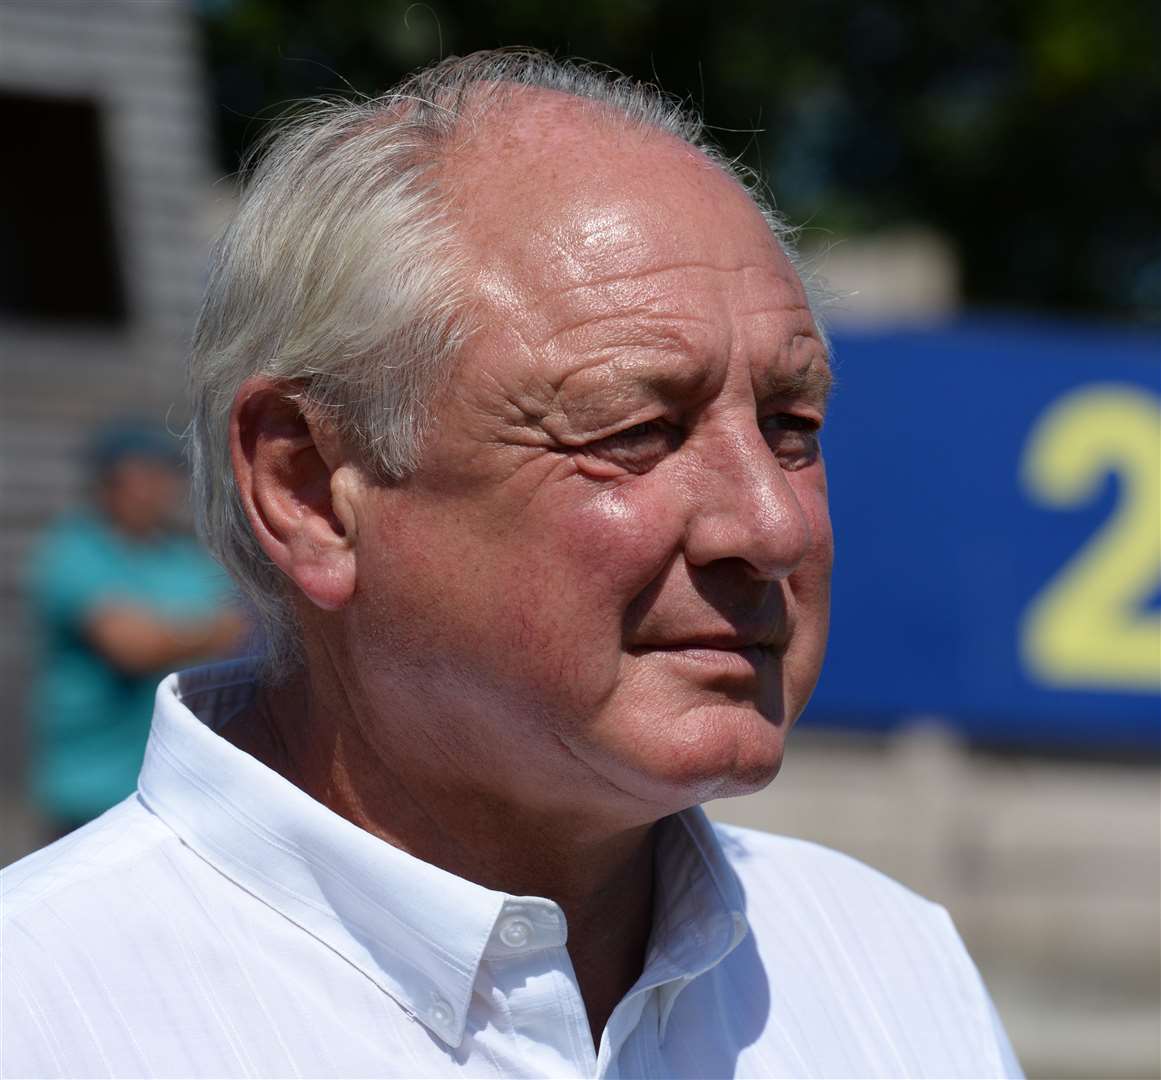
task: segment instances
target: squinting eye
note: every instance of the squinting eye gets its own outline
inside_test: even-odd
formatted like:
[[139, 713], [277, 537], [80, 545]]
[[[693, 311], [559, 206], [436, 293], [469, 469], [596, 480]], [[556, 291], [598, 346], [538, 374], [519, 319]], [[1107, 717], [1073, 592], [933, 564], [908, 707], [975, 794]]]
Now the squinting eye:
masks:
[[820, 452], [819, 439], [820, 424], [812, 418], [783, 413], [769, 418], [763, 422], [762, 427], [767, 443], [784, 469], [794, 471], [807, 467], [817, 460]]
[[643, 473], [654, 467], [666, 456], [680, 445], [682, 434], [679, 429], [661, 420], [654, 420], [639, 424], [590, 443], [583, 448], [583, 453], [633, 473]]

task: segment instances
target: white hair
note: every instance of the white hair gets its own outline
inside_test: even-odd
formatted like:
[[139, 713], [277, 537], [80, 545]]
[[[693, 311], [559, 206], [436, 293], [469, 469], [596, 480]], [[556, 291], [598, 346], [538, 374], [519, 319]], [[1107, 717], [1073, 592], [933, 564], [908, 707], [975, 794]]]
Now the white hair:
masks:
[[307, 415], [325, 416], [372, 474], [385, 483], [404, 476], [417, 465], [428, 420], [427, 403], [450, 372], [458, 349], [470, 332], [460, 259], [445, 208], [438, 169], [455, 135], [499, 108], [515, 88], [539, 88], [569, 95], [616, 122], [673, 136], [698, 149], [746, 187], [789, 256], [794, 257], [789, 231], [747, 171], [725, 158], [707, 141], [700, 116], [656, 88], [586, 64], [559, 61], [534, 50], [498, 50], [445, 59], [376, 99], [313, 102], [266, 140], [248, 180], [237, 215], [214, 251], [206, 294], [193, 338], [191, 453], [199, 531], [210, 550], [230, 572], [260, 617], [266, 648], [266, 675], [274, 679], [300, 659], [288, 582], [259, 546], [240, 502], [230, 461], [229, 419], [234, 398], [243, 380], [258, 373], [280, 381]]

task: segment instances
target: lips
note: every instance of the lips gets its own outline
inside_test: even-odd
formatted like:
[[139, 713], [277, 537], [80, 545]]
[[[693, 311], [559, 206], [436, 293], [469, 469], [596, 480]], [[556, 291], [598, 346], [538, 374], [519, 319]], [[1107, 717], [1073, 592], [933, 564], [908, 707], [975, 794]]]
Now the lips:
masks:
[[790, 635], [787, 631], [779, 630], [763, 634], [743, 635], [703, 634], [677, 640], [666, 640], [636, 644], [630, 647], [629, 651], [634, 654], [657, 651], [720, 651], [739, 652], [747, 650], [762, 650], [777, 654], [784, 653], [789, 642]]

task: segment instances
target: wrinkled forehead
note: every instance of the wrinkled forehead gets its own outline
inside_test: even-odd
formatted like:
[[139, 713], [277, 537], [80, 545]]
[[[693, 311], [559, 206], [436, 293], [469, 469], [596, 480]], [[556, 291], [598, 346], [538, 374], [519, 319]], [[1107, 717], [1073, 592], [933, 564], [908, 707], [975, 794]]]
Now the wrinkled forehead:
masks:
[[781, 280], [805, 302], [800, 282], [758, 207], [737, 181], [696, 148], [671, 135], [620, 118], [606, 105], [580, 101], [555, 92], [520, 90], [486, 114], [448, 154], [442, 167], [452, 216], [471, 261], [491, 277], [551, 278], [555, 285], [585, 286], [641, 266], [686, 258], [722, 267], [741, 258], [775, 267]]

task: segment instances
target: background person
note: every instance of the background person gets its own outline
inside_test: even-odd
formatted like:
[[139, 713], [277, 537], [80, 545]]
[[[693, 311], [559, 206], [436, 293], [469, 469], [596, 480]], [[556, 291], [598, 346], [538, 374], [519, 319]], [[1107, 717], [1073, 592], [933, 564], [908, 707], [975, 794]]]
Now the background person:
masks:
[[241, 645], [248, 623], [230, 601], [230, 581], [176, 521], [185, 486], [179, 450], [167, 433], [143, 422], [127, 421], [100, 431], [89, 449], [93, 494], [91, 506], [54, 524], [33, 552], [28, 578], [29, 601], [39, 629], [40, 665], [30, 697], [33, 741], [29, 788], [53, 835], [62, 835], [95, 817], [133, 792], [141, 763], [158, 678], [171, 668], [231, 653]]

